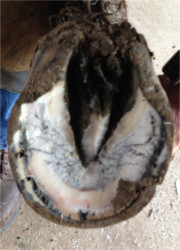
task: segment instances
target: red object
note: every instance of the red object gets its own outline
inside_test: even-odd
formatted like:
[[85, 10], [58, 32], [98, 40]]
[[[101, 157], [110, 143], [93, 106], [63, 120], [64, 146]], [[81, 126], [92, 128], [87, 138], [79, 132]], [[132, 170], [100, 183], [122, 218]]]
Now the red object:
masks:
[[166, 93], [170, 103], [174, 120], [174, 139], [173, 154], [178, 149], [180, 149], [180, 86], [179, 84], [174, 86], [168, 78], [164, 75], [159, 75], [159, 78], [162, 85]]

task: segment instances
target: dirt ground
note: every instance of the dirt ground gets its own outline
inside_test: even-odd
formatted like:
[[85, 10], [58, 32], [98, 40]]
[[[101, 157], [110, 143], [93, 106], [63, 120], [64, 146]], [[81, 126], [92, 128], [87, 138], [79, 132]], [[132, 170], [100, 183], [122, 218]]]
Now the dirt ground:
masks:
[[[180, 192], [178, 186], [180, 182], [180, 149], [176, 154], [170, 165], [163, 184], [157, 187], [156, 195], [150, 203], [135, 217], [113, 226], [105, 228], [85, 230], [60, 226], [46, 220], [38, 215], [23, 201], [21, 208], [14, 222], [9, 229], [0, 236], [0, 249], [5, 250], [38, 250], [42, 249], [53, 250], [69, 250], [74, 249], [83, 250], [100, 249], [111, 250], [133, 250], [140, 249], [144, 250], [149, 249], [176, 250], [180, 250]], [[127, 0], [128, 10], [128, 19], [137, 29], [141, 33], [145, 35], [150, 48], [155, 54], [154, 64], [157, 74], [161, 74], [161, 67], [178, 48], [180, 44], [180, 14], [180, 0], [163, 0], [159, 1], [155, 0]]]

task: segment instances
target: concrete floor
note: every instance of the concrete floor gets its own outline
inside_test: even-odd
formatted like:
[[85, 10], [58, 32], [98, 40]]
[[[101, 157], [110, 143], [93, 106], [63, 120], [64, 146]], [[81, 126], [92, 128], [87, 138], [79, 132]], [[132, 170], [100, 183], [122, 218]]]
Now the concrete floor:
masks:
[[[158, 186], [156, 194], [152, 201], [143, 209], [143, 211], [133, 218], [108, 228], [85, 230], [73, 228], [68, 228], [54, 224], [37, 215], [32, 209], [23, 202], [20, 210], [14, 222], [8, 230], [0, 236], [0, 249], [5, 250], [38, 250], [42, 249], [53, 250], [67, 250], [76, 249], [80, 250], [103, 249], [108, 250], [112, 249], [119, 250], [125, 250], [129, 249], [133, 250], [140, 249], [144, 250], [149, 249], [158, 250], [180, 250], [180, 198], [177, 193], [176, 186], [177, 179], [180, 179], [180, 149], [170, 164], [168, 172], [162, 185]], [[155, 54], [154, 64], [157, 74], [161, 74], [161, 67], [180, 46], [180, 1], [178, 0], [150, 0], [127, 0], [129, 21], [136, 27], [139, 32], [145, 35], [150, 48]]]

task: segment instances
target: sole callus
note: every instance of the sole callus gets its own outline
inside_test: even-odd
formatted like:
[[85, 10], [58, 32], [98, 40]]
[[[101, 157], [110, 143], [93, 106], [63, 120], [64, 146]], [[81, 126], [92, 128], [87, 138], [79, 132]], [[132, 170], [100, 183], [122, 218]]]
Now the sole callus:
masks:
[[[163, 180], [171, 153], [173, 132], [173, 124], [168, 100], [153, 70], [149, 51], [144, 38], [140, 35], [127, 23], [111, 25], [103, 25], [97, 21], [81, 22], [77, 20], [56, 27], [52, 32], [40, 40], [33, 58], [26, 86], [14, 109], [10, 120], [11, 148], [11, 162], [18, 185], [28, 203], [39, 213], [57, 223], [64, 225], [81, 227], [86, 228], [107, 226], [129, 218], [135, 215], [148, 203], [155, 193], [155, 186]], [[16, 113], [16, 118], [12, 116]]]

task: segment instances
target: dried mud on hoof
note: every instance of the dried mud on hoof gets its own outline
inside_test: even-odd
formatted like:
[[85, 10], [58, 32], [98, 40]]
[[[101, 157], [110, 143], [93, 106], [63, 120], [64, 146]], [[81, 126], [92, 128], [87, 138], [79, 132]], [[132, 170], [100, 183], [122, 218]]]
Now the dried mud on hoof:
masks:
[[173, 134], [173, 125], [170, 108], [167, 98], [154, 72], [151, 61], [151, 56], [144, 38], [140, 35], [126, 22], [119, 24], [104, 24], [100, 21], [83, 17], [78, 17], [74, 20], [57, 26], [52, 32], [40, 39], [33, 58], [26, 86], [12, 112], [9, 128], [11, 151], [11, 163], [18, 185], [26, 200], [38, 213], [55, 222], [63, 225], [87, 228], [104, 227], [132, 217], [140, 211], [152, 199], [157, 184], [161, 183], [167, 170], [168, 163], [171, 155]]

